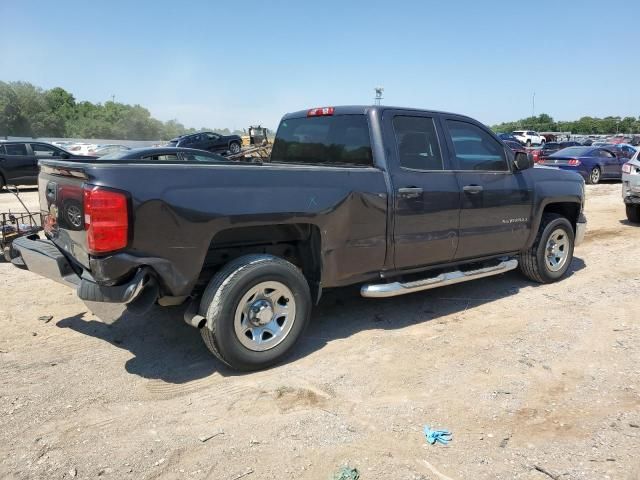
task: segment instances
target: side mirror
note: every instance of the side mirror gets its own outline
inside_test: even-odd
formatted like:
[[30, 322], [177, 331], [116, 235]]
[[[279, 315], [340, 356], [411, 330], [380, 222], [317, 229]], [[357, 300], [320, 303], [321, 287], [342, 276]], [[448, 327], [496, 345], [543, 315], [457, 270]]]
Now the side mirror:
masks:
[[533, 167], [534, 163], [532, 157], [526, 153], [520, 152], [515, 153], [514, 165], [515, 169], [519, 171], [528, 169]]

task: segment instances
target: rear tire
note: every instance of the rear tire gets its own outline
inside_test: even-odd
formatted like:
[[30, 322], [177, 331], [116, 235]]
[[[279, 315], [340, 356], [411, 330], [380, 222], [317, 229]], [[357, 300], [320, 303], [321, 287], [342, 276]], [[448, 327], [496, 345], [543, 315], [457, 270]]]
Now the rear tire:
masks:
[[564, 276], [573, 258], [574, 244], [574, 232], [571, 223], [564, 217], [558, 214], [550, 213], [544, 213], [535, 241], [530, 249], [520, 254], [520, 270], [528, 278], [539, 283], [552, 283]]
[[599, 183], [601, 179], [601, 172], [600, 168], [596, 166], [590, 171], [585, 183], [589, 184], [594, 185]]
[[271, 255], [257, 254], [244, 256], [230, 262], [214, 275], [206, 289], [200, 304], [200, 312], [206, 319], [206, 324], [200, 331], [205, 345], [222, 362], [234, 369], [247, 371], [266, 368], [281, 360], [292, 348], [301, 336], [309, 321], [312, 303], [308, 282], [298, 268], [283, 259]]
[[629, 222], [636, 223], [640, 223], [640, 205], [632, 204], [626, 204], [626, 215]]

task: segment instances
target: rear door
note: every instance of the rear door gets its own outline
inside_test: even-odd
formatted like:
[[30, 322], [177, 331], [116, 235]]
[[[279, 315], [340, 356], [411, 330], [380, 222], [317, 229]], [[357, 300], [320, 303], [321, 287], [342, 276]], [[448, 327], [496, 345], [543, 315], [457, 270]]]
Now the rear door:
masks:
[[425, 113], [396, 110], [384, 110], [383, 121], [386, 150], [392, 183], [394, 212], [393, 238], [395, 268], [402, 269], [452, 261], [458, 244], [458, 228], [460, 205], [460, 190], [456, 176], [451, 167], [437, 116]]
[[3, 155], [2, 168], [8, 184], [35, 184], [37, 181], [37, 161], [28, 147], [26, 143], [4, 143], [5, 154]]
[[455, 165], [457, 177], [461, 189], [460, 237], [455, 255], [456, 260], [482, 257], [497, 254], [517, 251], [523, 248], [528, 238], [531, 226], [531, 213], [533, 201], [531, 179], [522, 172], [513, 173], [511, 164], [505, 148], [500, 144], [486, 127], [459, 117], [445, 116], [443, 120], [448, 148], [451, 153], [450, 162]]

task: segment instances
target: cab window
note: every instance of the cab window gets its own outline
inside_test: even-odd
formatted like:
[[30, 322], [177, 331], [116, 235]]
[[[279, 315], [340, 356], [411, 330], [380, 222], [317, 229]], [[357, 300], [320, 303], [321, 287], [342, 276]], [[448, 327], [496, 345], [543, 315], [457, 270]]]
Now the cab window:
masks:
[[400, 166], [406, 168], [420, 170], [443, 170], [443, 162], [433, 119], [428, 117], [400, 116], [393, 117], [393, 127], [396, 139]]
[[509, 169], [504, 148], [493, 136], [479, 127], [467, 122], [452, 120], [447, 120], [447, 125], [452, 142], [459, 170], [482, 171], [508, 171]]

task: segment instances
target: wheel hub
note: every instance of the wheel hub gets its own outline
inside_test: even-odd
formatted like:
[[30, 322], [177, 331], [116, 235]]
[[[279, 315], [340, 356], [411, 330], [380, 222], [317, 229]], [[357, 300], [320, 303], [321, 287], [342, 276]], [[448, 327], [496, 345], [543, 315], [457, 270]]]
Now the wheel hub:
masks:
[[263, 281], [249, 288], [240, 300], [236, 309], [234, 323], [234, 328], [237, 338], [243, 346], [252, 351], [266, 351], [276, 346], [288, 336], [293, 326], [296, 315], [296, 303], [292, 291], [285, 284], [275, 281]]
[[274, 313], [272, 305], [266, 299], [261, 299], [254, 302], [249, 308], [249, 320], [252, 324], [256, 326], [260, 326], [268, 324], [273, 318]]
[[556, 229], [550, 236], [546, 245], [546, 257], [547, 267], [552, 271], [559, 271], [564, 266], [568, 259], [569, 255], [569, 241], [566, 233], [561, 229]]

